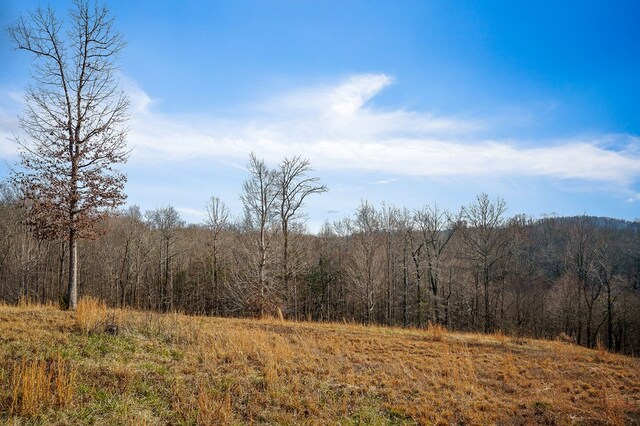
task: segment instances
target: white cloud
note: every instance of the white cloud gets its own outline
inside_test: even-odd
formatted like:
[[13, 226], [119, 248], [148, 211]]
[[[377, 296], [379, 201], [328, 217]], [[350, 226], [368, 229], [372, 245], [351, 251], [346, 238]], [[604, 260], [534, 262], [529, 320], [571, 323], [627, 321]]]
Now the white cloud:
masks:
[[339, 114], [343, 114], [347, 115], [356, 113], [372, 98], [385, 87], [391, 84], [392, 80], [389, 76], [382, 74], [368, 74], [353, 76], [330, 92], [328, 97], [331, 110]]
[[[394, 176], [536, 176], [604, 183], [626, 188], [640, 178], [640, 138], [628, 135], [602, 135], [591, 137], [577, 137], [533, 143], [529, 140], [495, 140], [490, 138], [491, 127], [485, 120], [440, 116], [427, 112], [372, 107], [367, 103], [394, 81], [392, 77], [382, 74], [364, 74], [352, 76], [338, 83], [292, 91], [267, 100], [258, 101], [233, 118], [223, 118], [214, 114], [188, 115], [168, 114], [157, 111], [154, 100], [132, 80], [122, 76], [121, 81], [131, 100], [132, 112], [129, 140], [134, 149], [132, 161], [145, 163], [160, 159], [167, 160], [214, 159], [243, 165], [250, 151], [254, 151], [271, 163], [279, 162], [284, 156], [299, 155], [309, 158], [316, 169], [334, 169], [384, 172]], [[8, 157], [16, 153], [15, 145], [8, 138], [18, 130], [16, 114], [19, 100], [15, 92], [4, 91], [0, 104], [0, 156]], [[394, 181], [386, 178], [381, 184]]]
[[393, 78], [384, 74], [358, 74], [347, 78], [340, 82], [329, 85], [325, 84], [296, 89], [286, 93], [281, 93], [266, 101], [259, 102], [254, 101], [254, 107], [259, 110], [273, 114], [283, 111], [288, 115], [295, 110], [297, 117], [306, 113], [316, 115], [320, 112], [324, 115], [350, 115], [362, 109], [366, 103], [382, 90], [393, 83]]
[[188, 216], [189, 217], [195, 217], [199, 219], [206, 217], [206, 212], [202, 210], [195, 209], [186, 207], [177, 207], [176, 210], [184, 215]]
[[20, 131], [17, 118], [19, 110], [22, 104], [22, 94], [12, 90], [0, 91], [0, 157], [10, 157], [17, 154], [17, 146], [11, 139]]
[[17, 119], [14, 120], [9, 117], [0, 114], [0, 157], [11, 157], [17, 153], [17, 146], [12, 140], [13, 135], [15, 134], [18, 128]]
[[[283, 156], [300, 155], [308, 157], [316, 169], [342, 169], [380, 171], [398, 175], [429, 176], [540, 176], [628, 185], [640, 177], [640, 143], [638, 138], [626, 135], [607, 135], [588, 138], [569, 138], [532, 143], [527, 140], [493, 140], [483, 135], [490, 134], [491, 128], [483, 120], [436, 116], [431, 113], [398, 109], [386, 110], [368, 107], [366, 103], [392, 82], [392, 78], [383, 74], [355, 75], [338, 84], [294, 91], [260, 103], [234, 119], [223, 119], [214, 115], [188, 116], [169, 115], [155, 112], [152, 100], [137, 87], [132, 93], [142, 107], [131, 123], [130, 141], [136, 146], [135, 156], [149, 160], [155, 158], [186, 160], [194, 158], [220, 158], [231, 161], [245, 160], [251, 150], [271, 162], [278, 162]], [[623, 148], [611, 150], [612, 141]]]
[[385, 185], [397, 182], [399, 180], [395, 178], [391, 178], [389, 179], [385, 179], [379, 180], [372, 182], [372, 184], [377, 185]]
[[140, 114], [146, 114], [150, 109], [153, 103], [151, 98], [147, 93], [143, 91], [135, 81], [128, 77], [120, 74], [120, 84], [123, 90], [128, 94], [130, 102], [130, 111], [133, 116]]

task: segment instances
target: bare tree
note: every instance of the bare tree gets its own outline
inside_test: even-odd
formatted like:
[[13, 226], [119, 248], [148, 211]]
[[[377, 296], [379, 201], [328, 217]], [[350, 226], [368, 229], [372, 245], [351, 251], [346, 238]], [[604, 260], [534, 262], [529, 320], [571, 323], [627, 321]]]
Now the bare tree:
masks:
[[41, 236], [49, 238], [66, 238], [70, 251], [68, 294], [68, 308], [74, 310], [77, 302], [77, 242], [79, 238], [93, 237], [98, 222], [106, 213], [122, 204], [125, 198], [123, 191], [125, 176], [114, 168], [114, 164], [126, 162], [128, 154], [125, 143], [128, 98], [119, 88], [115, 73], [117, 56], [125, 44], [121, 35], [113, 30], [113, 21], [106, 7], [78, 0], [70, 13], [68, 22], [59, 19], [51, 8], [44, 10], [39, 8], [8, 28], [8, 33], [16, 48], [33, 54], [33, 85], [28, 87], [25, 97], [26, 110], [20, 118], [20, 124], [27, 137], [17, 137], [23, 170], [14, 176], [24, 190], [30, 222], [36, 226]]
[[[507, 246], [510, 241], [510, 233], [505, 226], [506, 222], [504, 216], [506, 209], [506, 203], [500, 197], [494, 201], [490, 200], [487, 194], [477, 195], [476, 201], [462, 209], [461, 218], [466, 222], [460, 228], [463, 238], [468, 250], [469, 259], [475, 270], [476, 276], [476, 283], [482, 283], [484, 306], [484, 332], [490, 332], [493, 326], [490, 308], [490, 287], [496, 278], [496, 266], [507, 254]], [[474, 310], [477, 318], [479, 310], [478, 289], [476, 284]]]
[[138, 292], [141, 282], [142, 268], [148, 260], [148, 256], [151, 250], [151, 246], [146, 240], [150, 237], [140, 209], [136, 204], [124, 210], [110, 222], [111, 233], [109, 233], [115, 240], [115, 245], [119, 247], [121, 255], [120, 265], [117, 272], [117, 288], [119, 292], [116, 303], [125, 307], [128, 298], [129, 304], [135, 306], [138, 300]]
[[408, 298], [409, 284], [409, 258], [413, 241], [412, 236], [414, 232], [415, 224], [412, 216], [409, 210], [405, 208], [399, 211], [396, 225], [401, 238], [402, 250], [402, 260], [401, 264], [402, 276], [402, 299], [401, 303], [402, 319], [402, 325], [406, 328], [409, 324]]
[[176, 254], [172, 248], [175, 244], [178, 230], [185, 225], [175, 207], [168, 206], [151, 211], [146, 212], [145, 216], [152, 229], [159, 231], [162, 243], [160, 247], [160, 256], [162, 260], [161, 274], [160, 297], [160, 305], [163, 311], [168, 311], [173, 309], [174, 295], [174, 283], [171, 265], [171, 260]]
[[[327, 191], [327, 186], [320, 184], [319, 177], [309, 177], [308, 173], [312, 171], [309, 159], [304, 159], [299, 156], [291, 158], [285, 158], [280, 165], [276, 174], [279, 216], [283, 240], [281, 271], [284, 291], [288, 292], [292, 273], [290, 266], [290, 241], [289, 237], [291, 222], [302, 217], [301, 209], [307, 197], [313, 194], [319, 194]], [[298, 313], [297, 300], [297, 286], [294, 280], [294, 316], [297, 320]]]
[[21, 196], [19, 188], [13, 186], [0, 183], [0, 211], [5, 222], [0, 228], [2, 239], [0, 247], [0, 272], [3, 272], [3, 266], [6, 262], [14, 266], [11, 279], [5, 277], [3, 281], [7, 280], [19, 285], [15, 294], [15, 299], [23, 298], [30, 299], [34, 296], [32, 286], [33, 272], [36, 268], [40, 251], [41, 241], [34, 239], [30, 228], [24, 219], [24, 212], [19, 201]]
[[415, 312], [416, 318], [415, 318], [417, 327], [421, 328], [423, 323], [422, 319], [422, 315], [424, 304], [421, 284], [422, 274], [422, 270], [421, 266], [422, 260], [422, 252], [425, 242], [414, 233], [415, 225], [415, 217], [411, 219], [411, 224], [407, 231], [406, 237], [408, 238], [411, 256], [415, 273]]
[[444, 254], [447, 246], [457, 229], [457, 218], [453, 217], [448, 211], [440, 209], [435, 203], [433, 206], [427, 206], [415, 213], [415, 221], [422, 234], [423, 251], [426, 257], [427, 263], [427, 281], [432, 293], [433, 299], [434, 315], [433, 319], [435, 323], [441, 323], [440, 308], [444, 301], [448, 302], [448, 299], [444, 300], [441, 294], [441, 286], [444, 264]]
[[381, 211], [382, 226], [383, 226], [386, 240], [385, 244], [386, 248], [386, 317], [387, 325], [392, 325], [393, 321], [393, 294], [395, 287], [395, 279], [394, 266], [396, 254], [393, 249], [394, 236], [398, 233], [399, 224], [401, 221], [401, 210], [391, 204], [383, 203]]
[[356, 211], [354, 220], [347, 225], [351, 226], [352, 236], [352, 245], [347, 272], [359, 299], [359, 303], [364, 310], [362, 319], [367, 324], [372, 324], [374, 320], [374, 312], [380, 291], [383, 289], [385, 264], [385, 255], [381, 241], [381, 230], [380, 215], [372, 205], [364, 200]]
[[[613, 350], [614, 346], [614, 321], [617, 314], [616, 310], [618, 298], [625, 288], [622, 275], [624, 256], [622, 252], [624, 248], [622, 244], [616, 244], [616, 241], [624, 241], [622, 237], [621, 232], [610, 228], [605, 228], [600, 230], [600, 244], [596, 247], [595, 252], [593, 269], [592, 273], [597, 281], [604, 288], [606, 299], [606, 315], [602, 322], [606, 321], [606, 344], [608, 349]], [[597, 335], [597, 328], [593, 333]]]
[[212, 232], [212, 280], [214, 295], [215, 314], [220, 315], [220, 296], [218, 262], [218, 241], [221, 232], [228, 223], [230, 214], [228, 207], [217, 196], [212, 196], [206, 206], [206, 217], [205, 222]]
[[255, 242], [258, 249], [257, 280], [259, 295], [258, 306], [261, 316], [264, 316], [267, 300], [267, 257], [275, 227], [276, 207], [278, 194], [276, 176], [274, 172], [268, 168], [263, 160], [257, 158], [255, 154], [251, 152], [248, 167], [250, 175], [243, 185], [243, 191], [241, 198], [244, 205], [245, 217], [245, 225], [252, 231], [256, 233]]
[[[566, 246], [568, 261], [570, 267], [569, 272], [575, 280], [576, 287], [578, 291], [577, 332], [576, 339], [579, 344], [585, 343], [589, 348], [595, 344], [595, 336], [592, 332], [595, 305], [602, 292], [602, 281], [594, 279], [593, 268], [597, 249], [599, 242], [596, 224], [593, 218], [583, 215], [572, 220], [569, 240]], [[582, 322], [586, 319], [586, 324]], [[586, 332], [586, 336], [582, 333]]]

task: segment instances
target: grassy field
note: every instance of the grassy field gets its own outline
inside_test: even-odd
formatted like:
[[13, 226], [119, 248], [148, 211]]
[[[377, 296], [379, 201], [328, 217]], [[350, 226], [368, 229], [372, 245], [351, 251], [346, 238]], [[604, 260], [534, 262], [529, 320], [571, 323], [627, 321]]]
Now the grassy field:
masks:
[[454, 334], [438, 328], [415, 330], [340, 324], [297, 323], [275, 320], [226, 319], [130, 311], [108, 310], [96, 301], [84, 300], [76, 314], [45, 306], [0, 306], [0, 424], [319, 424], [364, 425], [409, 424], [640, 424], [640, 360], [558, 342], [516, 339], [500, 335]]

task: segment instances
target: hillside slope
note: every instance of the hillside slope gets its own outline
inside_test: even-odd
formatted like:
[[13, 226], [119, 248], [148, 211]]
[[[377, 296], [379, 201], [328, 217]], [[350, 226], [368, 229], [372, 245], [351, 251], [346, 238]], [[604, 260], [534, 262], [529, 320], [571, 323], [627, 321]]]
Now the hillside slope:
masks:
[[108, 311], [92, 305], [76, 316], [53, 307], [31, 306], [16, 307], [0, 306], [0, 423], [93, 424], [445, 424], [637, 424], [640, 420], [640, 360], [555, 342], [515, 339], [499, 335], [488, 336], [445, 333], [440, 330], [408, 330], [336, 324], [295, 323], [270, 320], [225, 319], [128, 311]]

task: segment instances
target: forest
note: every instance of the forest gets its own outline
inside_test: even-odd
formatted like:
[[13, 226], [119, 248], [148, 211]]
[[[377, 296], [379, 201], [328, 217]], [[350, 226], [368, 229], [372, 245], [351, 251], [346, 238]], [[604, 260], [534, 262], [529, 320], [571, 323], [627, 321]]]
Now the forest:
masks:
[[[110, 306], [221, 316], [279, 316], [293, 320], [344, 322], [423, 328], [435, 323], [457, 331], [502, 332], [509, 335], [572, 341], [588, 347], [603, 346], [610, 350], [635, 355], [640, 354], [640, 223], [592, 216], [531, 218], [521, 215], [506, 217], [506, 202], [482, 194], [455, 213], [431, 204], [415, 211], [386, 204], [375, 206], [363, 200], [351, 217], [325, 224], [317, 234], [308, 233], [304, 223], [304, 198], [328, 189], [309, 176], [310, 162], [295, 156], [273, 169], [252, 154], [241, 198], [245, 213], [234, 219], [223, 201], [213, 196], [207, 205], [207, 219], [201, 224], [186, 224], [172, 205], [144, 212], [134, 205], [104, 218], [94, 238], [79, 241], [79, 293], [104, 299]], [[25, 218], [25, 206], [16, 190], [5, 182], [0, 200], [0, 299], [12, 304], [23, 298], [65, 305], [69, 254], [66, 240], [40, 238]]]

